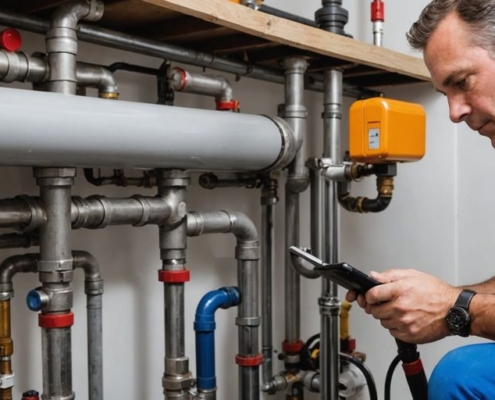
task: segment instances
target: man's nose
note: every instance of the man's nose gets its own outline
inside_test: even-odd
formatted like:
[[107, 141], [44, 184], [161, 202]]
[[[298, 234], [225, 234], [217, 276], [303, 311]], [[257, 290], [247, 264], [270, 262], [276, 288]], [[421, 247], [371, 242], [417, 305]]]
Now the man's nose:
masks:
[[471, 108], [467, 102], [465, 101], [464, 96], [458, 95], [453, 96], [449, 96], [448, 100], [449, 106], [449, 110], [450, 118], [452, 122], [457, 123], [464, 121], [471, 112]]

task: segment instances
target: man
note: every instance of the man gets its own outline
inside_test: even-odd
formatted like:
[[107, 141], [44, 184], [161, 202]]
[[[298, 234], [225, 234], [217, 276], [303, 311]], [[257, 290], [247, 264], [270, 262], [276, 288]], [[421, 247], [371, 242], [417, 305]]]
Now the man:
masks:
[[[489, 138], [495, 148], [495, 0], [433, 0], [422, 12], [418, 21], [414, 23], [407, 35], [408, 40], [412, 47], [423, 51], [424, 61], [431, 75], [435, 89], [446, 96], [449, 106], [451, 120], [456, 123], [464, 122], [472, 129]], [[359, 296], [351, 290], [347, 295], [347, 301], [357, 300], [367, 313], [372, 314], [395, 338], [412, 343], [425, 343], [432, 342], [453, 334], [463, 336], [474, 335], [495, 340], [495, 277], [481, 284], [456, 288], [428, 274], [413, 270], [390, 270], [383, 273], [371, 273], [374, 278], [384, 283]], [[451, 352], [442, 359], [433, 372], [429, 382], [429, 399], [495, 399], [495, 342], [462, 347]]]

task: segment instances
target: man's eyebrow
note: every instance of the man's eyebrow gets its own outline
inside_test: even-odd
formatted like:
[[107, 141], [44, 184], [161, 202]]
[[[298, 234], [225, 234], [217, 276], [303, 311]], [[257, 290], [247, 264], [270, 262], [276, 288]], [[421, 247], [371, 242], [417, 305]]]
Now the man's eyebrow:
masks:
[[442, 83], [442, 87], [446, 87], [450, 86], [455, 77], [455, 76], [459, 74], [459, 72], [453, 72], [444, 79]]

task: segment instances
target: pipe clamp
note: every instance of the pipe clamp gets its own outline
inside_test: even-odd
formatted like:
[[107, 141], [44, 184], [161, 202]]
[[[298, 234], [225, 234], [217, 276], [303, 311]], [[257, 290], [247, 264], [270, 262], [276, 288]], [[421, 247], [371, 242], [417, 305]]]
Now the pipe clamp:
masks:
[[14, 386], [15, 382], [15, 374], [13, 373], [11, 374], [0, 374], [0, 389], [4, 389], [11, 388]]

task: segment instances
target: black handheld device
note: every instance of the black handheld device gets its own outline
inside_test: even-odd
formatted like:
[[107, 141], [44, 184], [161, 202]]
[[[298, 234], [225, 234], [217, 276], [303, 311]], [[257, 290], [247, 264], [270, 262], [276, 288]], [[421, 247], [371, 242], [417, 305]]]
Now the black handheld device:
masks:
[[344, 262], [333, 264], [326, 263], [313, 255], [295, 246], [291, 246], [289, 249], [291, 253], [304, 259], [314, 265], [314, 271], [324, 277], [349, 290], [354, 290], [359, 293], [364, 293], [373, 287], [381, 283], [372, 278], [361, 271]]

